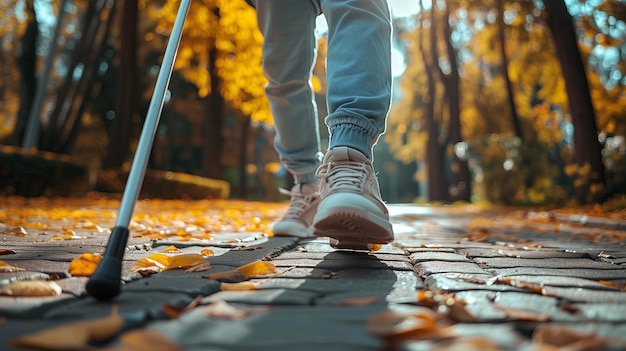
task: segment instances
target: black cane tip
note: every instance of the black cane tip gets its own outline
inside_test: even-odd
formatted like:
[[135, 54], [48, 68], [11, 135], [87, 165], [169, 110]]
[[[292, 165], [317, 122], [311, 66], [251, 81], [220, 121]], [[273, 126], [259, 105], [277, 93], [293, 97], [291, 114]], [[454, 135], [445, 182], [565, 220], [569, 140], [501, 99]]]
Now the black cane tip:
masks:
[[109, 300], [120, 294], [121, 284], [121, 261], [113, 257], [104, 256], [94, 273], [90, 278], [86, 286], [87, 293], [98, 300]]

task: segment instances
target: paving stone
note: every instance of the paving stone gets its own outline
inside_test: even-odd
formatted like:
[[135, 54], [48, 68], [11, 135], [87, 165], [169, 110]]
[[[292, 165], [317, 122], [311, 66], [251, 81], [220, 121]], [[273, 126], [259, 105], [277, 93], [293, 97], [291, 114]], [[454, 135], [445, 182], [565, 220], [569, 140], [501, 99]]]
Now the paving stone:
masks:
[[30, 316], [28, 312], [49, 304], [56, 303], [63, 300], [73, 300], [75, 296], [68, 293], [64, 293], [59, 296], [33, 297], [22, 297], [0, 296], [0, 315], [9, 318], [26, 318]]
[[220, 290], [220, 283], [217, 281], [180, 274], [177, 276], [169, 276], [157, 274], [151, 277], [138, 280], [130, 283], [123, 286], [123, 292], [142, 292], [146, 293], [159, 292], [180, 292], [188, 295], [192, 297], [200, 296], [207, 296]]
[[95, 318], [107, 316], [111, 314], [111, 308], [116, 305], [119, 310], [120, 314], [134, 314], [138, 313], [150, 316], [159, 316], [163, 314], [161, 307], [165, 303], [181, 306], [186, 306], [195, 298], [187, 294], [170, 291], [166, 292], [158, 291], [144, 292], [127, 291], [123, 290], [120, 294], [109, 301], [102, 302], [90, 297], [86, 297], [78, 299], [71, 299], [50, 305], [37, 310], [33, 310], [29, 311], [29, 317], [52, 319], [83, 319], [86, 315], [90, 318]]
[[606, 303], [575, 303], [571, 305], [576, 308], [580, 313], [590, 320], [606, 322], [618, 322], [626, 325], [626, 308], [624, 304]]
[[580, 258], [582, 259], [552, 258], [537, 259], [523, 258], [510, 258], [476, 258], [474, 261], [479, 264], [485, 265], [489, 267], [498, 268], [528, 267], [545, 268], [551, 268], [556, 269], [560, 268], [594, 270], [594, 269], [601, 270], [624, 269], [610, 263], [594, 261], [595, 260]]
[[622, 269], [605, 270], [567, 269], [540, 268], [534, 267], [518, 267], [514, 268], [508, 268], [486, 269], [488, 272], [506, 277], [512, 276], [527, 275], [552, 276], [561, 276], [582, 278], [592, 280], [608, 280], [623, 279], [626, 275], [626, 270]]
[[470, 260], [464, 255], [456, 253], [442, 252], [418, 252], [412, 253], [409, 257], [411, 262], [414, 264], [418, 262], [429, 261], [437, 261], [460, 262], [469, 262]]
[[431, 274], [423, 281], [429, 290], [455, 291], [478, 290], [501, 291], [523, 291], [522, 289], [503, 284], [484, 284], [471, 281], [475, 279], [479, 281], [487, 281], [495, 276], [488, 274], [470, 274], [448, 273], [440, 273], [438, 274]]
[[279, 278], [272, 278], [265, 280], [252, 280], [252, 282], [258, 281], [257, 289], [297, 289], [303, 291], [308, 291], [322, 293], [326, 292], [330, 293], [356, 291], [382, 291], [389, 292], [395, 281], [382, 279], [378, 280], [358, 279], [346, 279], [342, 278], [328, 279], [301, 279]]
[[375, 337], [366, 330], [364, 321], [383, 309], [382, 305], [355, 307], [323, 306], [274, 306], [266, 312], [256, 314], [240, 320], [231, 320], [205, 317], [199, 309], [184, 315], [177, 321], [163, 321], [150, 324], [150, 328], [157, 330], [176, 342], [183, 349], [187, 351], [222, 350], [243, 351], [247, 350], [262, 351], [290, 350], [309, 351], [329, 350], [336, 351], [381, 350], [381, 340]]
[[577, 321], [582, 319], [559, 308], [557, 298], [537, 294], [511, 291], [494, 292], [484, 291], [462, 291], [456, 293], [455, 296], [464, 300], [468, 303], [467, 307], [470, 312], [474, 313], [480, 321], [501, 321], [508, 318], [506, 314], [494, 307], [493, 304], [505, 307], [513, 308], [532, 312], [549, 316], [551, 320], [558, 321]]
[[560, 250], [545, 249], [535, 250], [528, 250], [504, 248], [459, 248], [457, 252], [465, 254], [470, 257], [474, 258], [478, 257], [483, 258], [504, 257], [525, 258], [587, 258], [591, 256], [585, 252], [568, 252]]
[[532, 283], [555, 287], [571, 287], [601, 290], [617, 290], [617, 288], [600, 283], [596, 281], [581, 278], [565, 276], [555, 276], [533, 275], [515, 275], [509, 277], [519, 280]]
[[548, 287], [544, 287], [544, 294], [557, 297], [571, 301], [580, 302], [607, 303], [611, 303], [622, 304], [624, 307], [624, 312], [626, 312], [626, 292], [618, 291], [603, 291], [578, 288]]
[[210, 303], [217, 300], [221, 300], [231, 302], [259, 305], [311, 305], [319, 293], [298, 290], [284, 289], [260, 289], [249, 291], [220, 291], [203, 299], [203, 303]]
[[409, 262], [396, 261], [361, 260], [353, 260], [349, 261], [345, 260], [322, 260], [300, 259], [292, 259], [290, 260], [274, 260], [271, 262], [277, 266], [275, 267], [302, 267], [315, 268], [336, 271], [353, 268], [381, 269], [404, 270], [412, 270], [413, 268]]
[[483, 274], [488, 273], [476, 264], [471, 262], [457, 262], [435, 261], [430, 261], [426, 262], [421, 262], [415, 265], [415, 268], [422, 277], [438, 273], [454, 273], [477, 274]]

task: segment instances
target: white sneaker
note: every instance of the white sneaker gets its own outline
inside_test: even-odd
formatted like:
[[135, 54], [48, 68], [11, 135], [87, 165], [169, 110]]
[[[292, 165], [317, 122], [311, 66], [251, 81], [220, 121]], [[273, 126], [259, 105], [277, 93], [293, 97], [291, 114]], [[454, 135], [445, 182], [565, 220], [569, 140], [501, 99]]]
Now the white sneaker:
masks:
[[318, 183], [321, 199], [318, 210], [313, 220], [314, 236], [331, 238], [331, 245], [340, 248], [366, 249], [369, 244], [385, 244], [394, 241], [393, 229], [389, 219], [388, 209], [381, 199], [378, 181], [371, 162], [360, 152], [354, 149], [346, 147], [336, 147], [325, 154], [323, 164], [317, 169]]
[[289, 208], [281, 220], [275, 223], [272, 229], [275, 236], [312, 237], [312, 229], [311, 224], [318, 207], [320, 200], [320, 196], [315, 183], [311, 184], [297, 184], [292, 187], [291, 191], [284, 189], [279, 189], [280, 192], [291, 197]]

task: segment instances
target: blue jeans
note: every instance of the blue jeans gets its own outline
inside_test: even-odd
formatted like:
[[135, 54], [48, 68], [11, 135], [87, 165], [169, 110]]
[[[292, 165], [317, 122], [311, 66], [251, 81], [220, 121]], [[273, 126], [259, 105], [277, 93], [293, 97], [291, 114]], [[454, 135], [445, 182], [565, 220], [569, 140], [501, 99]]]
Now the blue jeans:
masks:
[[263, 50], [263, 71], [268, 80], [266, 91], [276, 128], [275, 147], [281, 162], [294, 177], [297, 183], [308, 183], [316, 181], [315, 172], [321, 161], [319, 125], [313, 90], [310, 81], [316, 56], [317, 42], [314, 33], [317, 16], [323, 13], [328, 21], [328, 49], [326, 70], [328, 87], [327, 94], [328, 116], [324, 119], [330, 133], [329, 149], [339, 146], [348, 146], [358, 150], [372, 160], [372, 149], [379, 137], [384, 132], [391, 99], [391, 33], [390, 12], [386, 0], [251, 0], [256, 7], [259, 27], [264, 37]]

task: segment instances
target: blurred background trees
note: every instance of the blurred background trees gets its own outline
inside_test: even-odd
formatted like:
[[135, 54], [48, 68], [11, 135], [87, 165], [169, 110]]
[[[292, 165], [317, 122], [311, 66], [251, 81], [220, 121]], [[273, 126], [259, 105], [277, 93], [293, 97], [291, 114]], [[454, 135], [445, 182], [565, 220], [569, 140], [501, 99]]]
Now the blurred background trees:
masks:
[[[394, 16], [395, 95], [386, 133], [380, 140], [374, 156], [384, 198], [389, 202], [430, 201], [444, 202], [477, 201], [521, 205], [601, 202], [612, 196], [626, 193], [626, 61], [626, 3], [617, 0], [517, 1], [493, 0], [467, 1], [390, 0]], [[2, 0], [0, 10], [0, 144], [23, 147], [35, 115], [35, 149], [69, 156], [90, 170], [92, 190], [119, 178], [129, 167], [179, 2], [174, 0]], [[276, 186], [288, 186], [289, 179], [274, 155], [272, 120], [263, 89], [265, 82], [260, 65], [262, 37], [256, 28], [255, 12], [242, 0], [193, 0], [191, 6], [149, 166], [154, 169], [226, 180], [232, 188], [231, 197], [279, 201]], [[324, 66], [325, 50], [324, 21], [319, 20], [320, 51], [313, 81], [322, 124], [326, 112]]]

